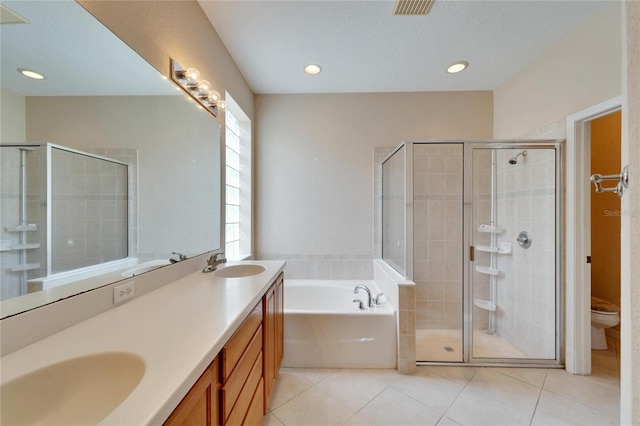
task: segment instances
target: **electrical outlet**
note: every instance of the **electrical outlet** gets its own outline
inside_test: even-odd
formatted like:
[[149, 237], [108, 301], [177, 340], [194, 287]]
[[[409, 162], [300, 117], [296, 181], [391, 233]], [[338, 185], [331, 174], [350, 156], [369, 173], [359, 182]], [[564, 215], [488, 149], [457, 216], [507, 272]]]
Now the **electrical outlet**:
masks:
[[127, 299], [134, 297], [135, 293], [135, 289], [133, 281], [114, 287], [114, 304], [119, 303]]

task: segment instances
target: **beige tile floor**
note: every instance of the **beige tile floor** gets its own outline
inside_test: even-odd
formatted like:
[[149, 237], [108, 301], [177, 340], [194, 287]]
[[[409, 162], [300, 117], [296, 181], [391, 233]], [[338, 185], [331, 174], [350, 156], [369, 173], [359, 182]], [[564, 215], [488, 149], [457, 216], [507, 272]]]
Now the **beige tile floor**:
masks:
[[401, 375], [390, 369], [308, 369], [282, 368], [279, 376], [265, 421], [267, 426], [314, 425], [568, 425], [619, 425], [619, 347], [613, 341], [608, 351], [592, 351], [592, 376], [575, 376], [558, 369], [534, 369], [520, 368], [420, 366], [414, 375]]

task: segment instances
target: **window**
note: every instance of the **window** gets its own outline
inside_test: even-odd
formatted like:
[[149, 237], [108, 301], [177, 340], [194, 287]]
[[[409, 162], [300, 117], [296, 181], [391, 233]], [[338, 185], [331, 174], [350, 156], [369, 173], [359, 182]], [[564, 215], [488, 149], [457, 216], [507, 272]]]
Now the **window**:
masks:
[[233, 260], [244, 259], [252, 253], [251, 238], [251, 122], [228, 94], [226, 94], [227, 108], [225, 117], [226, 131], [225, 135], [226, 143], [226, 170], [225, 203], [226, 207], [225, 222], [225, 254], [228, 259]]

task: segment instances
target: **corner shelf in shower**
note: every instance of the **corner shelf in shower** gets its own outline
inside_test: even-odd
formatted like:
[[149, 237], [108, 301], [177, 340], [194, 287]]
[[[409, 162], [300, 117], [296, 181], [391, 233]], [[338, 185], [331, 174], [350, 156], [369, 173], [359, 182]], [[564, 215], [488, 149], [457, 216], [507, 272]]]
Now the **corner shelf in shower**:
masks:
[[9, 227], [5, 227], [5, 231], [10, 232], [21, 232], [32, 231], [36, 231], [38, 228], [37, 224], [27, 224], [25, 225], [18, 225]]
[[485, 310], [492, 311], [492, 312], [496, 310], [496, 304], [490, 301], [486, 300], [478, 299], [474, 299], [474, 305], [475, 305], [480, 308]]
[[483, 274], [491, 275], [496, 276], [499, 274], [499, 270], [497, 269], [485, 266], [476, 266], [476, 271]]
[[502, 233], [504, 229], [500, 227], [489, 225], [481, 224], [483, 225], [479, 225], [478, 230], [478, 232], [491, 233], [497, 234]]
[[0, 251], [11, 251], [22, 250], [35, 249], [40, 248], [40, 243], [31, 243], [29, 244], [21, 244], [10, 246], [4, 247], [0, 247]]
[[19, 272], [31, 270], [40, 268], [40, 264], [38, 263], [28, 263], [26, 264], [20, 264], [13, 267], [9, 268], [10, 271], [15, 272]]
[[497, 246], [478, 245], [474, 247], [477, 251], [484, 252], [501, 254], [508, 255], [512, 253], [512, 244], [508, 242], [502, 242]]

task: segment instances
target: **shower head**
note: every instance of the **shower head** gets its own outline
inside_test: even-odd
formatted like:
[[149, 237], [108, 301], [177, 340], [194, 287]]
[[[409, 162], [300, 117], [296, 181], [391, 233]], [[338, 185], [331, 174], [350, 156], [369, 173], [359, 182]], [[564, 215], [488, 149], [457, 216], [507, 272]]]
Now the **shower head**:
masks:
[[521, 155], [524, 157], [528, 156], [527, 155], [527, 151], [525, 150], [519, 153], [514, 157], [509, 160], [508, 159], [509, 164], [515, 165], [517, 162], [518, 157]]

